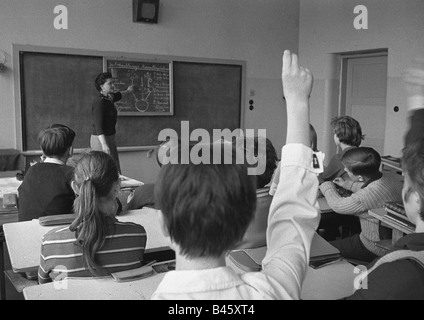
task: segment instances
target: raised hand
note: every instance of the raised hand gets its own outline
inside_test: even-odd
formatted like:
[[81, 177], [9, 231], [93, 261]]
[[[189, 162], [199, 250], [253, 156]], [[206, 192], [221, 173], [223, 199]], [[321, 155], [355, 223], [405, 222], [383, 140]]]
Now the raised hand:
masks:
[[282, 82], [284, 94], [286, 101], [290, 100], [295, 101], [304, 101], [309, 99], [310, 94], [312, 90], [313, 80], [312, 74], [308, 68], [303, 67], [299, 65], [298, 58], [296, 54], [292, 53], [288, 50], [285, 50], [282, 59], [283, 63], [282, 70]]
[[299, 66], [298, 58], [296, 54], [292, 54], [289, 50], [285, 50], [283, 55], [282, 62], [282, 85], [286, 101], [287, 119], [287, 130], [286, 143], [300, 143], [310, 147], [309, 122], [309, 97], [312, 89], [313, 79], [312, 73], [306, 68]]

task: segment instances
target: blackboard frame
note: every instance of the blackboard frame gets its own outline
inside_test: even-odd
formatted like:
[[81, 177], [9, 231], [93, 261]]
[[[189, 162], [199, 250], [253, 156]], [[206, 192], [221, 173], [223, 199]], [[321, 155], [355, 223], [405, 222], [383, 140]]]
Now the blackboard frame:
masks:
[[[143, 79], [141, 79], [141, 85], [139, 84], [135, 86], [135, 92], [128, 98], [124, 97], [120, 102], [115, 103], [118, 109], [118, 116], [174, 116], [173, 81], [173, 60], [159, 60], [137, 59], [125, 58], [121, 56], [115, 57], [105, 56], [103, 59], [103, 72], [111, 72], [115, 81], [124, 80], [122, 79], [117, 79], [120, 77], [118, 72], [114, 72], [114, 69], [125, 69], [132, 70], [135, 64], [136, 69], [135, 72], [140, 71], [139, 67], [140, 63], [144, 67], [148, 68], [153, 66], [153, 70], [150, 72], [159, 73], [159, 77], [165, 76], [168, 83], [166, 88], [162, 87], [160, 89], [166, 90], [167, 98], [153, 97], [153, 99], [149, 99], [149, 94], [161, 94], [158, 86], [152, 79], [153, 84], [150, 88], [150, 84], [144, 85]], [[122, 66], [117, 68], [110, 68], [108, 64], [110, 63], [117, 62], [126, 63], [130, 65], [129, 67]], [[149, 107], [153, 103], [163, 104], [164, 101], [166, 104], [164, 111], [159, 107]], [[132, 111], [128, 111], [122, 110], [122, 104], [126, 104]], [[149, 76], [149, 72], [145, 73], [143, 72], [142, 76]], [[144, 111], [143, 108], [145, 108], [151, 111]], [[123, 86], [120, 90], [126, 90]], [[164, 72], [160, 71], [164, 67]], [[134, 83], [134, 79], [132, 79], [132, 84]], [[129, 102], [132, 106], [128, 106]]]

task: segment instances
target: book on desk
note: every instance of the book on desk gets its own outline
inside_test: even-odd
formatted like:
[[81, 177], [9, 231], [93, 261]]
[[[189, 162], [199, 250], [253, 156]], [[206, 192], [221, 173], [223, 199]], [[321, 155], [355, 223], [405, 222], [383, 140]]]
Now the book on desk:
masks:
[[[340, 251], [329, 243], [323, 238], [317, 234], [315, 234], [311, 244], [310, 257], [309, 266], [315, 269], [326, 265], [333, 262], [341, 260], [341, 255]], [[229, 258], [236, 266], [245, 271], [261, 271], [262, 261], [266, 255], [267, 247], [265, 246], [260, 248], [244, 249], [231, 251]]]
[[391, 220], [404, 226], [405, 227], [409, 228], [413, 231], [416, 227], [409, 219], [406, 214], [406, 212], [404, 206], [402, 202], [392, 201], [393, 202], [389, 202], [385, 203], [384, 208], [386, 212], [386, 218]]
[[381, 156], [381, 159], [384, 163], [392, 165], [399, 168], [401, 167], [401, 159], [399, 158], [388, 155], [384, 156]]

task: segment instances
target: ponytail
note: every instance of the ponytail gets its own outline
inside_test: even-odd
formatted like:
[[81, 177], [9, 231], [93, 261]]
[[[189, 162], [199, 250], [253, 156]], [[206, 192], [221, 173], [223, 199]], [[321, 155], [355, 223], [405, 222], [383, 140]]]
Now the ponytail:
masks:
[[[109, 193], [114, 182], [118, 180], [119, 176], [116, 166], [110, 156], [102, 152], [92, 151], [81, 158], [77, 164], [74, 178], [76, 186], [79, 188], [79, 194], [74, 203], [74, 211], [78, 216], [70, 226], [70, 230], [75, 232], [77, 245], [81, 246], [83, 254], [84, 261], [90, 272], [95, 276], [101, 276], [106, 274], [105, 270], [99, 264], [96, 259], [96, 252], [103, 246], [108, 230], [108, 217], [99, 210], [100, 198], [105, 196]], [[114, 167], [116, 172], [112, 171]]]

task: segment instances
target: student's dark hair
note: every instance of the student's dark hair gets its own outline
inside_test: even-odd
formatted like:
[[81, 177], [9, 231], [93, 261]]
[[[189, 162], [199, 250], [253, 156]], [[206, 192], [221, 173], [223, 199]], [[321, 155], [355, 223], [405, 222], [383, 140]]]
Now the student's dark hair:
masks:
[[109, 72], [103, 72], [98, 75], [95, 80], [95, 86], [98, 92], [101, 92], [101, 86], [109, 79], [113, 78], [111, 73]]
[[[278, 157], [275, 149], [271, 141], [267, 138], [265, 138], [266, 142], [266, 165], [265, 170], [263, 174], [257, 176], [257, 188], [262, 188], [270, 182], [274, 172], [277, 166]], [[259, 140], [264, 138], [255, 137], [254, 142], [254, 150], [255, 156], [258, 156], [259, 144]]]
[[311, 148], [314, 152], [318, 152], [317, 143], [317, 134], [315, 129], [312, 124], [309, 125], [310, 131], [310, 140]]
[[334, 132], [341, 142], [351, 146], [360, 147], [361, 142], [364, 138], [361, 127], [358, 121], [353, 118], [349, 116], [339, 116], [341, 117], [336, 117], [332, 119], [331, 124], [334, 130]]
[[74, 139], [76, 135], [74, 131], [70, 128], [64, 125], [60, 124], [53, 124], [53, 125], [40, 131], [38, 135], [38, 140], [41, 148], [45, 156], [50, 157], [60, 157], [64, 155], [68, 149], [72, 146]]
[[74, 211], [78, 216], [70, 226], [70, 230], [76, 232], [76, 243], [82, 247], [84, 261], [92, 274], [96, 276], [104, 275], [104, 271], [99, 265], [96, 260], [96, 252], [103, 246], [107, 231], [109, 217], [99, 210], [99, 199], [106, 196], [110, 193], [115, 182], [119, 180], [118, 170], [114, 160], [106, 153], [99, 151], [90, 151], [82, 156], [75, 166], [74, 173], [74, 182], [79, 190], [79, 194], [74, 202]]
[[372, 177], [380, 172], [379, 170], [381, 162], [381, 158], [378, 152], [372, 148], [368, 147], [357, 147], [349, 150], [345, 152], [341, 160], [343, 165], [355, 175], [361, 175], [367, 177]]
[[[420, 217], [424, 222], [424, 140], [420, 139], [409, 143], [403, 150], [402, 161], [402, 167], [404, 171], [408, 176], [412, 189], [418, 193], [420, 197], [421, 203], [421, 208]], [[412, 191], [407, 189], [405, 197], [409, 196]]]
[[[166, 227], [172, 240], [179, 245], [182, 254], [190, 258], [205, 257], [219, 257], [226, 251], [234, 247], [243, 237], [246, 230], [254, 216], [256, 205], [256, 189], [254, 176], [247, 175], [247, 166], [243, 164], [236, 164], [234, 157], [232, 164], [193, 164], [190, 158], [190, 164], [167, 164], [161, 167], [158, 179], [155, 185], [155, 197], [164, 217]], [[218, 146], [211, 144], [208, 149], [213, 152], [223, 145]], [[233, 157], [236, 148], [230, 145]], [[220, 157], [223, 163], [223, 151]]]

